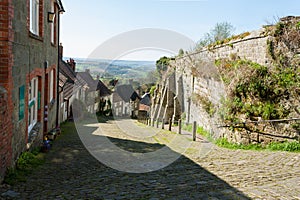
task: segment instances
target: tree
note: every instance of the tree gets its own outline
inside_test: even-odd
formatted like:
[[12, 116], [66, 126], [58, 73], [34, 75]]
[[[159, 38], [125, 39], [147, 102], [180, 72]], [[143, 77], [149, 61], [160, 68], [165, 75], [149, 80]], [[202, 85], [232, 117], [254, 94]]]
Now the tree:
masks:
[[217, 23], [214, 27], [214, 28], [210, 30], [210, 32], [205, 34], [203, 38], [197, 43], [196, 48], [197, 49], [199, 49], [208, 45], [225, 39], [231, 37], [231, 36], [235, 29], [230, 23], [226, 22], [221, 22], [223, 23]]
[[169, 61], [172, 59], [170, 58], [165, 56], [163, 57], [162, 57], [158, 60], [156, 62], [156, 68], [160, 75], [165, 71], [167, 70], [169, 63]]
[[180, 49], [178, 53], [178, 56], [183, 56], [184, 54], [184, 53], [183, 49]]

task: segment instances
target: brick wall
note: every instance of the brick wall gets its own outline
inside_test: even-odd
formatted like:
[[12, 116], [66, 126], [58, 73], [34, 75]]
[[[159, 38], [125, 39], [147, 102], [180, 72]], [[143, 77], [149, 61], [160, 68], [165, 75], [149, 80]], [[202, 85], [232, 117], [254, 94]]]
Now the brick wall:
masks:
[[2, 181], [6, 168], [10, 166], [12, 161], [12, 114], [13, 110], [12, 93], [13, 86], [12, 75], [13, 58], [12, 49], [12, 42], [14, 36], [12, 26], [12, 21], [14, 14], [12, 0], [2, 0], [0, 3], [0, 181]]
[[[28, 91], [29, 81], [34, 77], [38, 76], [39, 80], [39, 85], [38, 87], [41, 94], [40, 104], [41, 108], [38, 112], [38, 120], [42, 123], [40, 138], [42, 138], [44, 115], [44, 108], [48, 103], [48, 87], [47, 83], [49, 79], [45, 80], [48, 72], [45, 67], [45, 63], [49, 63], [49, 67], [47, 70], [56, 69], [57, 65], [57, 46], [51, 44], [50, 23], [47, 22], [47, 13], [50, 9], [50, 5], [51, 1], [40, 0], [39, 35], [37, 36], [30, 32], [29, 23], [30, 25], [29, 8], [29, 0], [0, 0], [0, 87], [6, 90], [5, 95], [0, 97], [1, 113], [0, 119], [1, 125], [0, 133], [1, 137], [0, 156], [5, 155], [6, 162], [0, 161], [0, 173], [4, 173], [5, 169], [1, 164], [5, 165], [10, 162], [9, 166], [13, 165], [16, 160], [23, 151], [26, 150], [26, 145], [28, 137]], [[25, 87], [25, 99], [24, 118], [19, 118], [19, 104], [20, 106], [19, 91], [20, 87]], [[55, 125], [55, 118], [56, 104], [53, 104], [52, 108], [49, 110], [50, 122], [48, 122], [48, 129]], [[11, 148], [10, 153], [2, 153]], [[56, 98], [55, 92], [56, 88], [54, 86], [54, 97]], [[3, 121], [3, 115], [7, 121]]]
[[12, 23], [13, 14], [12, 0], [4, 0], [0, 2], [0, 84], [7, 88], [11, 86], [10, 83], [11, 79], [10, 78], [12, 74], [12, 60], [13, 62], [12, 55], [12, 46], [10, 42], [14, 41], [13, 40], [13, 36]]
[[11, 166], [12, 151], [11, 144], [12, 134], [10, 124], [10, 120], [6, 117], [9, 115], [8, 102], [8, 97], [7, 92], [4, 88], [0, 86], [0, 182], [3, 180], [5, 171], [7, 167]]

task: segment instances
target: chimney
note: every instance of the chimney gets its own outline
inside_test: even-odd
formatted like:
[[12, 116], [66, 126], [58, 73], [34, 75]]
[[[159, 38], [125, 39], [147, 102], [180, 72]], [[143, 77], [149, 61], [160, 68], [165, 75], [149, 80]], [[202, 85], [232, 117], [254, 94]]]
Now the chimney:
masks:
[[99, 74], [96, 76], [96, 80], [98, 81], [100, 77]]
[[60, 43], [59, 48], [59, 58], [63, 59], [61, 58], [63, 58], [63, 48], [62, 43]]
[[86, 69], [85, 72], [90, 73], [90, 69]]
[[75, 72], [76, 66], [76, 61], [75, 63], [74, 59], [70, 58], [70, 62], [69, 63], [74, 72]]
[[70, 58], [71, 59], [67, 61], [67, 62], [74, 72], [75, 72], [76, 66], [76, 61], [75, 63], [74, 59]]

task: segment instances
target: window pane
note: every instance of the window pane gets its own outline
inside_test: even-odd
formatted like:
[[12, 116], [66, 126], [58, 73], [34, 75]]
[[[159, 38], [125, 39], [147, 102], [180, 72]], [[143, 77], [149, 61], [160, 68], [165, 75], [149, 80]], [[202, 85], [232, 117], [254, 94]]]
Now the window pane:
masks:
[[49, 97], [50, 102], [53, 98], [53, 94], [54, 90], [53, 91], [54, 83], [54, 70], [51, 70], [50, 73], [50, 78], [49, 89], [50, 87], [49, 92], [50, 94]]
[[33, 32], [33, 33], [38, 35], [39, 29], [39, 0], [30, 0], [30, 10], [31, 8], [30, 13], [30, 31]]

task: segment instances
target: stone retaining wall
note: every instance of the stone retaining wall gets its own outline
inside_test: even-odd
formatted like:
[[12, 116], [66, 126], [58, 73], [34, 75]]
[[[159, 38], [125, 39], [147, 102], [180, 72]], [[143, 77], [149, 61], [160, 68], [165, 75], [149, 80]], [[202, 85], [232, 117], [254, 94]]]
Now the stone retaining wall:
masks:
[[222, 121], [218, 112], [221, 105], [222, 99], [226, 98], [225, 86], [222, 82], [217, 69], [214, 63], [216, 59], [225, 58], [240, 59], [244, 59], [253, 61], [263, 65], [268, 65], [272, 62], [267, 53], [267, 43], [269, 36], [265, 36], [264, 29], [248, 33], [246, 37], [232, 40], [227, 43], [206, 48], [200, 51], [176, 58], [170, 65], [175, 68], [176, 80], [177, 96], [182, 98], [180, 100], [182, 107], [181, 112], [184, 112], [186, 116], [185, 122], [190, 123], [196, 121], [198, 125], [209, 131], [216, 138], [226, 135], [227, 130], [219, 128]]

